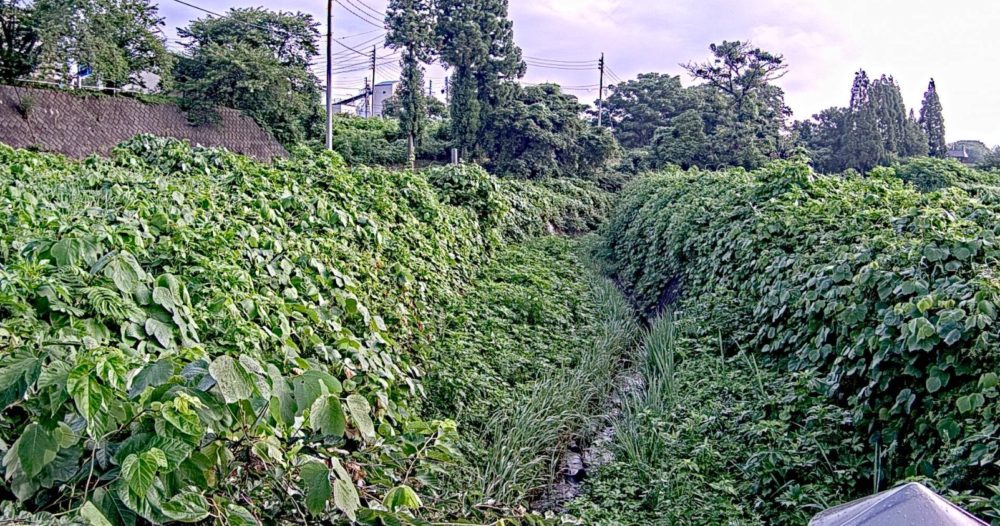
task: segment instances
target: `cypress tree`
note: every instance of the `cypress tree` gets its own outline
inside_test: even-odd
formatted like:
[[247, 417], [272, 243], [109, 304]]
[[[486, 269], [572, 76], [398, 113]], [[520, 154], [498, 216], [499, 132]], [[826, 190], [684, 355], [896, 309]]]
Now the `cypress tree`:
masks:
[[387, 29], [386, 44], [393, 49], [402, 50], [401, 67], [401, 81], [398, 95], [400, 103], [399, 118], [401, 131], [408, 136], [408, 159], [412, 168], [415, 161], [415, 153], [414, 148], [423, 133], [427, 119], [426, 102], [423, 92], [423, 70], [422, 63], [430, 60], [434, 41], [432, 5], [429, 0], [390, 0], [387, 10], [386, 21]]
[[928, 155], [928, 140], [921, 125], [915, 115], [913, 109], [910, 109], [908, 117], [905, 124], [905, 130], [903, 146], [901, 153], [903, 157], [916, 157]]
[[872, 99], [871, 83], [865, 71], [860, 69], [856, 74], [852, 89], [850, 106], [848, 110], [847, 133], [843, 147], [844, 162], [847, 167], [865, 172], [885, 162], [886, 158], [885, 143], [880, 133], [876, 113], [875, 105]]
[[438, 51], [442, 64], [454, 70], [452, 81], [451, 114], [452, 139], [464, 155], [481, 156], [484, 136], [484, 124], [489, 123], [497, 108], [509, 102], [516, 93], [517, 87], [512, 81], [524, 75], [526, 68], [520, 49], [513, 41], [513, 24], [508, 18], [508, 0], [436, 0], [437, 34]]
[[882, 75], [879, 79], [872, 82], [870, 102], [873, 106], [879, 132], [884, 142], [884, 148], [887, 154], [900, 155], [904, 149], [906, 118], [906, 112], [900, 88], [891, 76]]
[[947, 156], [947, 143], [945, 137], [945, 129], [942, 106], [936, 90], [935, 79], [931, 79], [924, 97], [919, 122], [928, 140], [929, 156], [943, 158]]

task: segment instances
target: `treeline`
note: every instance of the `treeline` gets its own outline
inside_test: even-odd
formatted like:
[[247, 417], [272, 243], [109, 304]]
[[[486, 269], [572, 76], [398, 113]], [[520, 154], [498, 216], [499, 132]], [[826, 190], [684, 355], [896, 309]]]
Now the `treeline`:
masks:
[[795, 122], [792, 127], [794, 141], [808, 151], [816, 170], [827, 173], [835, 173], [850, 169], [866, 172], [877, 166], [887, 166], [900, 159], [921, 156], [946, 157], [948, 153], [942, 107], [936, 88], [935, 80], [930, 80], [918, 118], [912, 109], [907, 113], [899, 86], [893, 77], [884, 75], [872, 81], [863, 69], [856, 74], [852, 87], [850, 103], [847, 108], [834, 107], [824, 110], [809, 120]]
[[[385, 44], [401, 54], [399, 87], [389, 106], [396, 126], [389, 155], [342, 153], [361, 158], [392, 157], [392, 164], [447, 160], [449, 148], [457, 148], [463, 160], [482, 164], [492, 171], [521, 178], [582, 177], [617, 187], [621, 179], [610, 174], [638, 172], [672, 166], [718, 169], [727, 167], [758, 168], [772, 160], [807, 154], [818, 171], [830, 173], [853, 169], [862, 172], [906, 158], [928, 155], [945, 158], [948, 150], [941, 103], [932, 79], [918, 115], [906, 109], [898, 84], [890, 75], [872, 79], [862, 70], [856, 74], [848, 107], [831, 107], [807, 120], [790, 123], [791, 111], [777, 82], [788, 70], [784, 57], [736, 40], [711, 45], [709, 59], [684, 66], [695, 85], [684, 87], [680, 77], [653, 72], [610, 86], [598, 127], [596, 112], [555, 85], [521, 86], [527, 65], [515, 40], [506, 0], [392, 0], [387, 7]], [[68, 65], [85, 65], [93, 71], [92, 81], [107, 86], [141, 86], [157, 74], [160, 92], [177, 98], [195, 124], [212, 124], [221, 105], [246, 112], [285, 145], [322, 146], [324, 135], [321, 83], [309, 67], [323, 60], [319, 52], [320, 27], [309, 14], [234, 7], [223, 16], [198, 19], [179, 31], [181, 52], [168, 52], [157, 7], [146, 0], [0, 0], [4, 23], [0, 25], [0, 80], [11, 83], [23, 78], [55, 79], [69, 85], [76, 74]], [[424, 92], [424, 66], [435, 62], [447, 68], [452, 78], [448, 107]], [[365, 135], [371, 126], [346, 119], [339, 128], [360, 127], [352, 136]], [[1000, 152], [983, 152], [982, 163], [1000, 165]]]
[[628, 154], [622, 167], [629, 171], [639, 171], [671, 165], [717, 168], [725, 166], [758, 167], [769, 160], [782, 157], [790, 148], [783, 134], [790, 111], [784, 101], [784, 92], [773, 83], [786, 73], [787, 66], [783, 57], [754, 47], [746, 42], [734, 41], [711, 45], [711, 59], [703, 63], [690, 63], [685, 67], [691, 76], [703, 84], [684, 88], [680, 77], [656, 73], [639, 74], [637, 79], [610, 86], [610, 94], [604, 108], [603, 120], [614, 132], [615, 137]]

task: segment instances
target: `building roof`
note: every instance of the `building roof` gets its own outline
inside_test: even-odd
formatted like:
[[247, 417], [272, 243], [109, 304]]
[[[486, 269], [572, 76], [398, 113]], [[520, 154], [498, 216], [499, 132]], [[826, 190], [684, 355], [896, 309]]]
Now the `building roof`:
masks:
[[947, 153], [948, 157], [955, 158], [969, 158], [968, 152], [965, 146], [960, 149], [949, 149]]

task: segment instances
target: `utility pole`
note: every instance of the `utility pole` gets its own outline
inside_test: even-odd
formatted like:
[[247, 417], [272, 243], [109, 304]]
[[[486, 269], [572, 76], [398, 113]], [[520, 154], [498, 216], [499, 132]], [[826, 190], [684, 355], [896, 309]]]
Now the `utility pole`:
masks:
[[603, 91], [604, 81], [605, 63], [604, 54], [602, 51], [599, 63], [599, 69], [600, 73], [599, 88], [598, 115], [598, 127], [602, 127], [603, 107]]
[[369, 112], [370, 104], [370, 98], [372, 94], [369, 84], [369, 80], [366, 76], [363, 83], [365, 84], [364, 91], [365, 97], [364, 112], [364, 116], [366, 119], [370, 117], [370, 110]]
[[372, 71], [372, 77], [371, 81], [372, 89], [371, 112], [371, 116], [374, 116], [375, 110], [375, 85], [376, 81], [377, 47], [373, 45], [372, 55], [371, 59]]
[[433, 82], [432, 78], [430, 81], [429, 79], [428, 97], [433, 97], [434, 95]]
[[332, 128], [333, 117], [332, 113], [333, 105], [333, 70], [332, 66], [333, 48], [333, 0], [328, 0], [328, 26], [327, 39], [326, 88], [326, 130], [325, 145], [327, 150], [332, 150]]
[[446, 100], [446, 104], [450, 104], [450, 76], [446, 76], [445, 79], [445, 85], [444, 92]]

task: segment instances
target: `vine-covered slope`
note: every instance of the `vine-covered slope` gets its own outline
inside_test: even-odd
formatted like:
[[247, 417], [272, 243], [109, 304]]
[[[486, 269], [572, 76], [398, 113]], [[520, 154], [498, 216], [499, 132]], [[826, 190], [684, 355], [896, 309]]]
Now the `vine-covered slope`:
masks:
[[[420, 420], [424, 349], [433, 344], [445, 311], [506, 237], [544, 229], [544, 223], [603, 212], [573, 196], [530, 203], [537, 215], [506, 213], [527, 198], [509, 193], [475, 167], [444, 168], [432, 176], [362, 167], [348, 170], [336, 155], [297, 155], [269, 166], [218, 150], [195, 149], [176, 141], [139, 137], [117, 148], [111, 160], [69, 161], [61, 157], [0, 147], [0, 208], [6, 212], [0, 223], [0, 408], [1, 500], [15, 502], [21, 510], [102, 517], [114, 524], [215, 521], [224, 524], [253, 524], [344, 517], [375, 524], [420, 506], [419, 492], [436, 465], [453, 455], [454, 422]], [[457, 169], [468, 171], [486, 187], [463, 202], [452, 198], [463, 189], [431, 185]], [[582, 195], [597, 194], [593, 188], [578, 188]], [[553, 197], [557, 190], [538, 188]]]
[[[831, 495], [861, 496], [911, 476], [925, 479], [939, 489], [985, 496], [965, 502], [974, 509], [999, 508], [995, 485], [1000, 434], [996, 423], [1000, 361], [997, 322], [1000, 286], [996, 276], [1000, 211], [990, 198], [987, 173], [967, 182], [956, 164], [920, 160], [920, 164], [877, 170], [865, 177], [817, 175], [800, 163], [778, 163], [756, 172], [674, 172], [647, 176], [628, 187], [604, 234], [603, 258], [647, 314], [668, 307], [682, 311], [706, 335], [723, 338], [727, 350], [755, 355], [777, 370], [810, 377], [809, 388], [786, 393], [779, 412], [787, 422], [786, 432], [811, 437], [821, 448], [833, 474], [826, 483]], [[782, 464], [784, 456], [775, 455], [771, 466], [760, 467], [761, 452], [747, 451], [745, 469], [753, 483], [746, 498], [768, 511], [763, 516], [773, 523], [798, 523], [805, 502], [824, 507], [823, 484], [809, 486], [812, 494], [800, 492], [819, 472]], [[844, 410], [849, 417], [836, 426], [823, 417]], [[927, 181], [919, 190], [900, 179]], [[775, 384], [774, 393], [788, 391]]]

